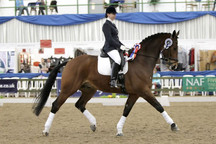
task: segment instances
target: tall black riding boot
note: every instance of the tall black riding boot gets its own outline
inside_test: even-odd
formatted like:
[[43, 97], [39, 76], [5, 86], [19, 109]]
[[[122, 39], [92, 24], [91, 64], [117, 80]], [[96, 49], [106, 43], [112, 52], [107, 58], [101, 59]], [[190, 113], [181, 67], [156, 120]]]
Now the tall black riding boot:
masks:
[[115, 88], [119, 87], [117, 85], [117, 76], [120, 69], [120, 65], [118, 65], [118, 64], [114, 62], [112, 65], [112, 69], [111, 78], [110, 87], [117, 87]]

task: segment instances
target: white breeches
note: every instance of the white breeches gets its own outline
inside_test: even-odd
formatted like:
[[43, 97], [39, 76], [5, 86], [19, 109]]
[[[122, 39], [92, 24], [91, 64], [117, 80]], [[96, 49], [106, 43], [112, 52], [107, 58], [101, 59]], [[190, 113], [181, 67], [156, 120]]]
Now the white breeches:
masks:
[[116, 63], [119, 65], [121, 64], [121, 60], [120, 55], [118, 51], [119, 50], [113, 50], [107, 53], [114, 61]]

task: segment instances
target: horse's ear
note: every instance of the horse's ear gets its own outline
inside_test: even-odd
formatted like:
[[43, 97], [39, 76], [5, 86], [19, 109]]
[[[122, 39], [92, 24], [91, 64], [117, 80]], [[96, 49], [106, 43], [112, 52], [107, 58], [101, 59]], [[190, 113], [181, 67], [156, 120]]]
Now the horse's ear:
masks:
[[173, 39], [176, 35], [176, 31], [174, 30], [172, 35]]
[[176, 35], [178, 38], [178, 36], [180, 32], [180, 30], [179, 30]]

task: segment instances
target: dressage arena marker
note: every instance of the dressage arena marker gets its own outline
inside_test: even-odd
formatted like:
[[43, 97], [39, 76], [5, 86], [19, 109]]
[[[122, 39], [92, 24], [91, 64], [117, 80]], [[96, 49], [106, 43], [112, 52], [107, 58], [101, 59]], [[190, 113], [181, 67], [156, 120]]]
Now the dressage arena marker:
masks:
[[52, 105], [53, 100], [52, 100], [50, 96], [49, 97], [45, 105], [45, 107], [51, 107]]
[[162, 106], [170, 106], [170, 102], [168, 96], [161, 96], [159, 101]]
[[3, 105], [3, 102], [0, 101], [0, 107], [4, 106]]
[[[203, 97], [197, 96], [193, 96], [177, 97], [173, 97], [163, 96], [161, 97], [156, 97], [157, 100], [164, 106], [170, 106], [169, 102], [216, 102], [216, 97], [214, 96], [207, 96]], [[93, 98], [88, 102], [91, 103], [100, 103], [105, 106], [123, 106], [126, 102], [127, 98]], [[34, 103], [35, 98], [1, 98], [0, 101], [0, 106], [3, 106], [4, 103]], [[49, 107], [53, 104], [52, 103], [55, 99], [55, 97], [49, 97], [46, 106]], [[79, 98], [68, 98], [66, 102], [67, 103], [76, 103], [78, 99]], [[137, 101], [137, 103], [142, 103], [146, 102], [143, 98], [139, 98]]]

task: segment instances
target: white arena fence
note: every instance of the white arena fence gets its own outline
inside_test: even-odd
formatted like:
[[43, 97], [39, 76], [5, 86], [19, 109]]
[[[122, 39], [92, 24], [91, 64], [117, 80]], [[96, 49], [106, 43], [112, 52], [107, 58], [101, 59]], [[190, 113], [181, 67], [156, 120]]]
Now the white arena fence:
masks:
[[[164, 76], [160, 77], [156, 77], [152, 79], [160, 79], [161, 85], [161, 89], [155, 89], [153, 85], [152, 88], [152, 93], [156, 91], [160, 94], [154, 95], [157, 96], [164, 96], [164, 95], [172, 97], [173, 96], [182, 96], [180, 97], [187, 96], [216, 96], [216, 92], [215, 91], [211, 92], [203, 91], [199, 91], [197, 90], [196, 92], [192, 91], [193, 92], [187, 92], [183, 91], [182, 82], [182, 78], [185, 76], [181, 77], [175, 77], [167, 76]], [[17, 85], [17, 93], [0, 93], [0, 95], [2, 98], [7, 97], [17, 97], [15, 98], [22, 97], [27, 97], [25, 98], [33, 97], [37, 96], [43, 87], [46, 81], [47, 77], [43, 77], [39, 76], [40, 77], [35, 77], [31, 79], [25, 78], [14, 77], [10, 78], [3, 78], [1, 79], [7, 80], [16, 79], [18, 80]], [[51, 97], [57, 97], [57, 93], [58, 88], [57, 81], [62, 79], [59, 77], [58, 77], [53, 86], [51, 92]], [[81, 94], [80, 90], [76, 95], [75, 97], [79, 96]], [[100, 92], [98, 93], [101, 93], [103, 95], [104, 93]], [[98, 97], [98, 94], [97, 96], [95, 95], [94, 97]], [[106, 93], [105, 94], [109, 94], [110, 93]], [[208, 75], [205, 76], [208, 77]]]

